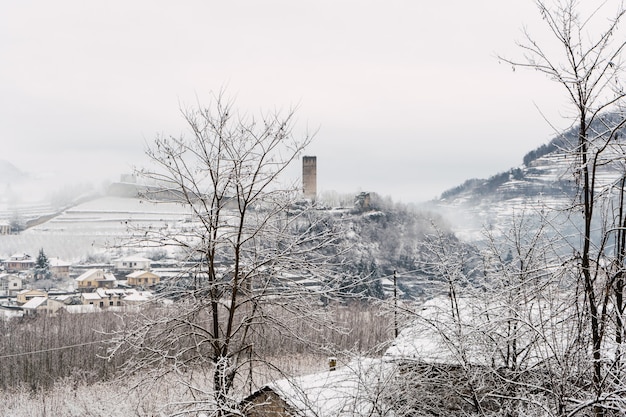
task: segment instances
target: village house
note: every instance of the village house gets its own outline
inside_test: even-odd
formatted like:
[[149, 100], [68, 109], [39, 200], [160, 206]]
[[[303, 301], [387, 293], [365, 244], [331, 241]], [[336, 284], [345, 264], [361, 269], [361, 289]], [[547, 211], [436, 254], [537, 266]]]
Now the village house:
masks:
[[120, 258], [113, 261], [114, 268], [117, 270], [130, 270], [134, 271], [141, 270], [150, 270], [151, 260], [147, 258], [145, 258], [138, 256], [129, 256], [127, 257]]
[[80, 298], [81, 296], [81, 301], [83, 305], [91, 305], [98, 306], [99, 302], [100, 302], [101, 298], [96, 292], [82, 292]]
[[123, 305], [122, 300], [125, 295], [125, 290], [119, 289], [108, 289], [100, 288], [95, 291], [101, 296], [101, 301], [99, 304], [100, 307], [111, 307], [115, 306], [118, 307]]
[[35, 267], [35, 260], [32, 259], [31, 256], [25, 253], [19, 253], [11, 256], [10, 259], [5, 261], [4, 264], [5, 270], [8, 272], [17, 272], [29, 270]]
[[153, 273], [149, 271], [136, 271], [126, 276], [127, 280], [127, 285], [135, 287], [138, 286], [149, 287], [159, 283], [160, 281], [160, 276]]
[[32, 299], [36, 297], [42, 297], [47, 298], [48, 294], [44, 291], [35, 289], [26, 289], [19, 291], [16, 295], [16, 301], [19, 305], [23, 305]]
[[70, 268], [71, 264], [58, 258], [48, 258], [49, 265], [49, 269], [53, 277], [60, 279], [69, 279], [70, 275]]
[[17, 275], [13, 274], [0, 274], [0, 295], [11, 296], [15, 296], [19, 291], [23, 290], [23, 279]]
[[269, 386], [266, 386], [255, 392], [244, 400], [245, 417], [287, 417], [298, 416], [297, 410], [294, 410], [291, 405]]
[[24, 313], [24, 315], [30, 316], [35, 315], [36, 312], [43, 304], [44, 306], [47, 299], [47, 297], [35, 297], [33, 298], [32, 298], [22, 306], [22, 309]]
[[154, 297], [152, 293], [147, 291], [137, 291], [133, 289], [129, 289], [131, 290], [127, 290], [123, 298], [123, 305], [137, 305], [144, 304], [149, 301], [153, 299]]
[[83, 292], [86, 291], [90, 291], [99, 288], [114, 288], [116, 285], [116, 279], [114, 275], [101, 269], [89, 269], [75, 279], [79, 291]]
[[[487, 377], [482, 381], [485, 385], [479, 388], [470, 386], [462, 377], [463, 365], [457, 351], [448, 343], [453, 338], [443, 332], [451, 328], [433, 326], [436, 322], [455, 323], [449, 315], [449, 300], [445, 295], [430, 300], [423, 304], [419, 313], [421, 320], [417, 320], [401, 332], [381, 358], [356, 358], [340, 368], [331, 363], [327, 371], [275, 381], [248, 396], [241, 404], [245, 417], [290, 417], [394, 415], [397, 408], [419, 410], [426, 405], [428, 409], [441, 410], [452, 415], [470, 415], [475, 403], [466, 400], [478, 392], [482, 398], [480, 406], [492, 412], [498, 409], [499, 403], [484, 394], [492, 382]], [[465, 347], [474, 367], [491, 366], [494, 359], [491, 350], [481, 351], [483, 345], [476, 343]], [[433, 395], [423, 397], [409, 398], [397, 389], [415, 381], [420, 380], [420, 389]], [[464, 300], [460, 299], [461, 317], [455, 318], [466, 323], [470, 318]], [[450, 387], [454, 387], [454, 395], [447, 395]]]
[[389, 411], [388, 406], [383, 403], [381, 394], [395, 374], [396, 365], [378, 358], [356, 358], [342, 367], [330, 366], [328, 370], [318, 373], [298, 377], [282, 379], [269, 384], [247, 397], [242, 403], [245, 417], [302, 417], [372, 415], [376, 411]]
[[102, 287], [97, 289], [93, 292], [87, 293], [81, 293], [81, 299], [84, 305], [93, 305], [97, 307], [103, 308], [108, 307], [117, 307], [122, 306], [122, 298], [125, 294], [124, 290], [118, 289], [107, 289]]
[[85, 292], [81, 293], [81, 301], [83, 305], [91, 305], [102, 308], [127, 306], [128, 305], [143, 303], [152, 299], [152, 294], [148, 292], [139, 292], [133, 289], [111, 289], [99, 288], [92, 292]]
[[0, 304], [0, 319], [4, 319], [17, 318], [22, 317], [24, 313], [21, 307], [15, 306], [14, 305]]
[[56, 314], [59, 310], [65, 307], [65, 305], [63, 302], [46, 297], [34, 297], [22, 306], [22, 310], [26, 316], [32, 316], [41, 313], [52, 315]]

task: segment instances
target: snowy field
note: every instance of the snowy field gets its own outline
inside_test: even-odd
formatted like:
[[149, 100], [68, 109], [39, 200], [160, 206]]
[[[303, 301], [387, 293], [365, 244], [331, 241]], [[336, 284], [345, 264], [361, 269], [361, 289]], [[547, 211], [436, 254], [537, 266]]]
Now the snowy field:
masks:
[[79, 205], [65, 211], [53, 219], [38, 226], [28, 229], [17, 235], [0, 235], [0, 258], [6, 258], [15, 253], [25, 252], [34, 257], [42, 247], [49, 257], [57, 257], [70, 262], [77, 262], [89, 256], [107, 251], [114, 251], [128, 236], [128, 225], [132, 224], [139, 227], [171, 227], [188, 219], [190, 213], [182, 205], [173, 203], [150, 203], [138, 199], [114, 197], [103, 197]]

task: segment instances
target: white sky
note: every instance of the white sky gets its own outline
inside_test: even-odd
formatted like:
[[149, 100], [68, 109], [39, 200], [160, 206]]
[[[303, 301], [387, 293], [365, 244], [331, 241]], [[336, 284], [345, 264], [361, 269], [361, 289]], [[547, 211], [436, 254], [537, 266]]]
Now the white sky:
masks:
[[408, 203], [430, 199], [469, 178], [489, 176], [521, 164], [523, 155], [552, 138], [552, 130], [540, 115], [535, 104], [560, 128], [569, 124], [559, 117], [564, 100], [561, 90], [540, 75], [499, 64], [495, 54], [520, 57], [514, 41], [522, 39], [520, 27], [543, 27], [532, 1], [512, 0], [386, 1], [274, 0], [264, 1], [60, 0], [1, 1], [0, 7], [0, 159], [7, 159], [25, 171], [67, 177], [75, 181], [115, 180], [133, 166], [144, 164], [143, 149], [159, 133], [179, 135], [184, 129], [178, 106], [208, 101], [209, 93], [223, 89], [246, 111], [285, 109], [298, 104], [299, 129], [320, 130], [307, 154], [318, 156], [318, 191], [334, 190], [342, 192], [374, 191]]

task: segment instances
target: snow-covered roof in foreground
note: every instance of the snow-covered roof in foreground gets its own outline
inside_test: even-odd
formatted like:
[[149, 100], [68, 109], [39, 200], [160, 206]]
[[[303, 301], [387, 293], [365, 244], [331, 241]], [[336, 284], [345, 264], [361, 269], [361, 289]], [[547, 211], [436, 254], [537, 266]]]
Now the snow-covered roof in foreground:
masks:
[[393, 372], [394, 365], [381, 359], [367, 358], [359, 358], [333, 371], [329, 371], [276, 381], [268, 386], [292, 407], [306, 417], [322, 416], [329, 417], [354, 416], [365, 416], [370, 415], [381, 391]]
[[[388, 360], [401, 359], [408, 359], [428, 363], [436, 363], [457, 364], [461, 361], [456, 346], [455, 329], [452, 328], [455, 322], [451, 313], [450, 300], [446, 297], [438, 297], [425, 302], [411, 326], [401, 331], [399, 335], [385, 353], [384, 357]], [[467, 306], [463, 306], [461, 310], [468, 313]]]
[[537, 300], [520, 310], [502, 300], [494, 299], [472, 300], [458, 297], [454, 306], [448, 296], [440, 296], [424, 303], [411, 326], [403, 330], [384, 354], [383, 358], [388, 361], [415, 361], [434, 364], [469, 364], [490, 366], [495, 363], [502, 365], [511, 340], [516, 340], [518, 350], [523, 353], [523, 360], [526, 366], [532, 366], [554, 355], [564, 354], [568, 347], [569, 340], [566, 336], [571, 333], [572, 322], [568, 319], [572, 314], [565, 298], [554, 305], [552, 311], [543, 310], [547, 307]]

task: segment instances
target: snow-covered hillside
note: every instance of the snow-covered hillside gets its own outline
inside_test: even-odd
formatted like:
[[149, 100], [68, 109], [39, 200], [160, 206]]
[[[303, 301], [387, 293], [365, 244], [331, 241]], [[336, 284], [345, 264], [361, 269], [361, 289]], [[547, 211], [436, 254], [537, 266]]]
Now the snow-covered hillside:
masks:
[[[552, 140], [549, 144], [528, 153], [524, 158], [524, 164], [486, 179], [472, 179], [442, 194], [440, 198], [430, 203], [439, 210], [451, 222], [458, 237], [471, 241], [478, 241], [484, 238], [484, 232], [505, 233], [511, 226], [511, 218], [524, 216], [528, 219], [546, 218], [550, 222], [560, 222], [559, 213], [570, 209], [578, 203], [578, 180], [581, 164], [573, 151], [576, 145], [576, 130], [570, 130]], [[620, 139], [612, 142], [602, 154], [602, 163], [598, 164], [596, 188], [597, 193], [606, 192], [624, 175], [624, 164], [626, 152], [626, 140]]]
[[66, 210], [45, 223], [28, 229], [16, 235], [0, 235], [0, 258], [5, 258], [17, 252], [25, 252], [34, 256], [42, 247], [49, 256], [61, 258], [68, 261], [78, 261], [90, 255], [113, 249], [121, 244], [128, 235], [128, 226], [131, 222], [134, 226], [171, 227], [188, 219], [189, 212], [183, 206], [168, 202], [155, 204], [134, 198], [104, 197], [89, 201]]

